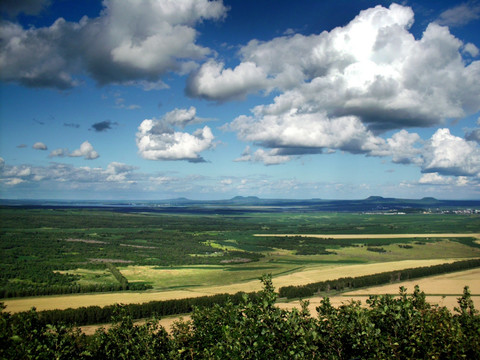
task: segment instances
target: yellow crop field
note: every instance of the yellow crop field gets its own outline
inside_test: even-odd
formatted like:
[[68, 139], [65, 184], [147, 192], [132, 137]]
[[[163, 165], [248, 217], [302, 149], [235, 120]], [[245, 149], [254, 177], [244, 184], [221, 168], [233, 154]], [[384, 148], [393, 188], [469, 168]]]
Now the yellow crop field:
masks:
[[304, 285], [309, 283], [345, 277], [353, 277], [374, 274], [384, 272], [424, 266], [430, 266], [457, 261], [460, 259], [452, 258], [450, 259], [411, 260], [365, 264], [351, 265], [342, 265], [344, 266], [334, 265], [326, 266], [305, 270], [282, 276], [277, 277], [273, 279], [273, 283], [276, 288], [291, 285]]
[[140, 303], [152, 301], [174, 299], [208, 295], [208, 293], [203, 294], [199, 291], [191, 292], [184, 290], [176, 290], [178, 291], [158, 292], [130, 292], [90, 294], [70, 295], [47, 296], [30, 298], [5, 299], [4, 302], [7, 307], [7, 311], [13, 313], [22, 311], [26, 311], [34, 307], [39, 311], [44, 310], [74, 308], [92, 306], [99, 306], [101, 307], [118, 303], [119, 304]]
[[403, 286], [409, 289], [413, 289], [415, 285], [419, 285], [422, 291], [428, 294], [451, 295], [462, 295], [464, 285], [469, 285], [472, 294], [480, 295], [480, 269], [477, 268], [469, 270], [430, 277], [404, 282], [400, 284], [392, 284], [376, 287], [366, 288], [343, 294], [347, 296], [352, 295], [358, 295], [384, 293], [394, 294], [398, 292], [399, 286]]
[[[392, 284], [367, 288], [349, 292], [336, 296], [330, 297], [330, 301], [335, 307], [352, 300], [359, 301], [365, 305], [369, 295], [379, 295], [388, 294], [395, 295], [399, 293], [399, 289], [402, 285], [407, 289], [407, 293], [412, 294], [415, 285], [419, 285], [421, 291], [425, 292], [427, 301], [433, 304], [444, 306], [453, 311], [454, 307], [458, 306], [457, 299], [462, 295], [464, 286], [468, 285], [472, 295], [472, 299], [477, 309], [480, 309], [480, 268], [435, 276]], [[312, 315], [316, 317], [316, 307], [320, 306], [321, 297], [313, 297], [309, 299], [309, 309]], [[294, 301], [286, 303], [279, 303], [278, 306], [285, 309], [300, 308], [300, 301]]]

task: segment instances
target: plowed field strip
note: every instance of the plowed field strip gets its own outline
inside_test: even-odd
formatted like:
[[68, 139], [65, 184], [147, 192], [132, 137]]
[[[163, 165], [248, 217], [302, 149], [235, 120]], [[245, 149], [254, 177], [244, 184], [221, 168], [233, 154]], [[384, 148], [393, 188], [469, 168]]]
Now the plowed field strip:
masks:
[[472, 237], [480, 239], [480, 233], [435, 233], [433, 234], [254, 234], [254, 236], [261, 237], [306, 237], [328, 239], [368, 239], [366, 238], [374, 239], [378, 239], [413, 238], [433, 238]]

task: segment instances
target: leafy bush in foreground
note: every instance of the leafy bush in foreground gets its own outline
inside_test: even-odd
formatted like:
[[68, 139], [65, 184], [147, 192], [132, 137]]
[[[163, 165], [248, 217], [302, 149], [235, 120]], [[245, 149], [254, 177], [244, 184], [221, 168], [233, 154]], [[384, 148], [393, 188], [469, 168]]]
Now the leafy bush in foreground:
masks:
[[87, 336], [72, 327], [57, 325], [46, 325], [39, 320], [38, 313], [34, 310], [19, 317], [13, 317], [2, 308], [0, 319], [0, 358], [13, 359], [245, 359], [442, 359], [480, 358], [480, 315], [473, 305], [467, 286], [453, 315], [446, 307], [433, 306], [426, 302], [424, 293], [416, 287], [412, 295], [408, 295], [402, 287], [399, 296], [371, 296], [367, 302], [367, 307], [362, 307], [359, 302], [353, 302], [334, 308], [326, 297], [317, 309], [319, 317], [315, 318], [309, 314], [306, 302], [302, 304], [302, 310], [283, 310], [275, 306], [276, 295], [269, 275], [262, 278], [265, 289], [254, 297], [244, 296], [239, 305], [232, 302], [207, 308], [195, 308], [189, 321], [178, 321], [169, 335], [154, 318], [142, 325], [135, 325], [131, 317], [123, 307], [113, 320], [114, 324], [108, 329], [101, 329], [91, 336]]

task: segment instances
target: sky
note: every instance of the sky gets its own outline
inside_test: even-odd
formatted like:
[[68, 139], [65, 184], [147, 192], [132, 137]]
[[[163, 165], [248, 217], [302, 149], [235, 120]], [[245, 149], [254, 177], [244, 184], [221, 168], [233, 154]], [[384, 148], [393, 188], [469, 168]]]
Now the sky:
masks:
[[372, 195], [399, 198], [480, 199], [480, 1], [407, 0], [400, 2], [360, 0], [274, 0], [103, 0], [3, 0], [0, 9], [0, 199], [152, 200], [185, 197], [192, 199], [226, 199], [236, 196], [284, 198], [362, 199]]

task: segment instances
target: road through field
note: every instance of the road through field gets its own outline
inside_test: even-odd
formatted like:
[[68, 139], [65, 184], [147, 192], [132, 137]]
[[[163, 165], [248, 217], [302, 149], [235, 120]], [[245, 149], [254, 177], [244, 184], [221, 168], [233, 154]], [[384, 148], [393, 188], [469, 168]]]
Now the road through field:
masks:
[[[69, 295], [43, 296], [27, 298], [5, 299], [6, 310], [12, 313], [30, 310], [33, 306], [39, 311], [44, 310], [74, 308], [96, 305], [100, 307], [117, 303], [124, 304], [195, 297], [225, 293], [233, 294], [240, 291], [249, 292], [261, 290], [261, 283], [257, 279], [244, 282], [220, 286], [212, 286], [194, 287], [182, 290], [131, 292]], [[349, 276], [359, 276], [423, 266], [428, 266], [457, 261], [462, 259], [451, 258], [453, 259], [408, 260], [365, 264], [345, 265], [318, 265], [306, 268], [305, 270], [278, 276], [273, 279], [273, 284], [277, 288], [288, 285], [303, 285], [308, 283]]]

